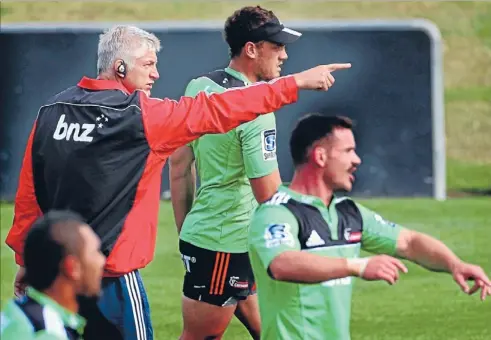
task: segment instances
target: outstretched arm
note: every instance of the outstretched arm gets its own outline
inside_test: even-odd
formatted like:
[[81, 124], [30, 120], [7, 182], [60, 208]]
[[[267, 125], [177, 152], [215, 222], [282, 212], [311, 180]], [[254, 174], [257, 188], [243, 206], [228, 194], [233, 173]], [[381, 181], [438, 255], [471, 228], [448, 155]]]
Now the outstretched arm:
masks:
[[173, 153], [176, 149], [196, 139], [205, 134], [227, 132], [243, 123], [253, 120], [261, 114], [266, 114], [298, 100], [298, 89], [323, 90], [328, 90], [334, 82], [331, 72], [351, 67], [351, 64], [331, 64], [329, 65], [321, 65], [291, 76], [280, 77], [267, 83], [261, 82], [242, 88], [234, 88], [218, 94], [202, 91], [193, 98], [185, 96], [178, 101], [164, 99], [148, 98], [142, 91], [139, 97], [146, 137], [152, 150], [166, 157]]
[[[465, 293], [472, 294], [481, 288], [481, 299], [484, 300], [486, 296], [491, 295], [491, 282], [482, 269], [478, 266], [466, 263], [462, 261], [444, 244], [440, 241], [428, 235], [418, 232], [409, 230], [401, 226], [386, 220], [376, 213], [358, 204], [357, 205], [363, 219], [363, 229], [362, 244], [364, 249], [370, 252], [390, 254], [407, 259], [424, 267], [430, 270], [440, 272], [447, 272], [452, 274], [454, 279]], [[465, 280], [475, 280], [476, 284], [470, 290]]]
[[[481, 300], [485, 300], [486, 296], [491, 295], [491, 282], [481, 267], [472, 264], [466, 263], [461, 260], [442, 242], [428, 235], [419, 232], [403, 229], [400, 233], [397, 243], [397, 247], [396, 252], [398, 256], [405, 258], [426, 268], [433, 271], [451, 273], [454, 279], [464, 292], [468, 294], [472, 294], [481, 289]], [[469, 288], [466, 280], [475, 280], [474, 287]]]

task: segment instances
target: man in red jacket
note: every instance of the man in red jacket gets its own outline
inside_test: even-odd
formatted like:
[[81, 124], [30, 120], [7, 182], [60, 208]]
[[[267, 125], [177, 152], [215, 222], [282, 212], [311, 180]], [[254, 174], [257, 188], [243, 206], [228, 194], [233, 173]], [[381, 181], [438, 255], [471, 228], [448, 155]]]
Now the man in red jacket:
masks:
[[132, 26], [117, 26], [101, 35], [98, 50], [98, 79], [83, 77], [78, 84], [56, 95], [41, 107], [28, 140], [15, 201], [14, 222], [5, 242], [15, 251], [16, 262], [20, 266], [16, 279], [16, 294], [22, 293], [22, 281], [23, 271], [22, 248], [26, 234], [35, 220], [49, 210], [69, 209], [80, 214], [101, 238], [101, 249], [107, 258], [102, 298], [98, 302], [96, 311], [99, 318], [95, 320], [93, 307], [88, 309], [89, 318], [85, 334], [86, 339], [103, 339], [108, 336], [102, 331], [100, 318], [106, 319], [118, 329], [124, 339], [154, 339], [146, 293], [138, 270], [146, 266], [153, 259], [156, 237], [162, 167], [174, 150], [207, 133], [224, 133], [243, 123], [297, 101], [298, 89], [328, 90], [334, 82], [331, 72], [338, 69], [349, 68], [349, 64], [322, 65], [292, 76], [282, 77], [273, 81], [215, 94], [201, 93], [194, 98], [183, 96], [180, 101], [150, 98], [151, 87], [159, 77], [156, 65], [161, 42], [152, 34]]

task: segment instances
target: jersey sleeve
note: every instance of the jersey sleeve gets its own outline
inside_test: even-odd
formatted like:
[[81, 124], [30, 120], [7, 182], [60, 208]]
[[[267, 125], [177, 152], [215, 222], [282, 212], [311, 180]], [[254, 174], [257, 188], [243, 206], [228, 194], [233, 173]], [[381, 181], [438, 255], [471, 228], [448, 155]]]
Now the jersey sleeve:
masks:
[[208, 93], [204, 90], [200, 92], [194, 97], [184, 96], [177, 100], [151, 98], [141, 91], [139, 97], [146, 137], [152, 150], [161, 156], [166, 157], [173, 153], [176, 149], [187, 144], [205, 134], [218, 133], [225, 133], [246, 122], [251, 121], [260, 115], [269, 113], [278, 109], [285, 105], [296, 102], [298, 98], [298, 87], [293, 76], [285, 76], [266, 83], [262, 82], [240, 88], [229, 89], [221, 93]]
[[278, 169], [278, 165], [276, 155], [276, 126], [274, 113], [270, 113], [259, 117], [251, 122], [241, 125], [238, 129], [238, 135], [240, 139], [245, 169], [246, 174], [248, 178], [259, 178], [271, 174], [274, 170]]
[[395, 255], [398, 237], [402, 227], [392, 222], [386, 220], [376, 213], [357, 203], [356, 204], [361, 214], [363, 222], [362, 243], [362, 248], [369, 252], [377, 254], [382, 254]]
[[278, 205], [269, 205], [266, 203], [256, 210], [251, 221], [249, 232], [249, 252], [254, 253], [259, 259], [266, 271], [274, 258], [283, 252], [291, 250], [300, 250], [300, 243], [298, 237], [299, 228], [297, 220], [291, 212], [285, 207]]

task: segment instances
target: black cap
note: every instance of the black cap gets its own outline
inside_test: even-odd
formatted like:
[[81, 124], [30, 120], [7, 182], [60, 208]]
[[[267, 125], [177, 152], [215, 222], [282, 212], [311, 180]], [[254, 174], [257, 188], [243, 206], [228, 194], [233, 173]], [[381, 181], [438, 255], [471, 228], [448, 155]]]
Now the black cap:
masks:
[[286, 27], [276, 18], [275, 18], [253, 30], [249, 32], [249, 41], [257, 42], [260, 41], [267, 41], [279, 44], [287, 44], [295, 42], [302, 34], [302, 33]]

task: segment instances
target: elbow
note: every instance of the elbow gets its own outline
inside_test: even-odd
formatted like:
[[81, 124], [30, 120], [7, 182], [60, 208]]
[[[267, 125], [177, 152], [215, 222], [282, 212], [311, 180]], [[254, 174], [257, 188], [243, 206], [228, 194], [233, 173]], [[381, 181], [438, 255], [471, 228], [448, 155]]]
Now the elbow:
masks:
[[268, 268], [268, 273], [272, 279], [279, 281], [283, 281], [287, 280], [288, 271], [285, 269], [287, 268], [284, 263], [284, 262], [281, 258], [281, 256], [278, 256], [272, 261]]
[[411, 252], [413, 239], [417, 237], [418, 233], [414, 231], [406, 229], [403, 229], [400, 234], [397, 241], [397, 250], [396, 252], [398, 256], [404, 258], [408, 259], [411, 258]]
[[176, 181], [186, 177], [192, 172], [191, 167], [192, 164], [186, 164], [182, 162], [177, 162], [176, 160], [173, 164], [171, 159], [171, 161], [169, 164], [169, 177], [171, 181]]
[[169, 178], [171, 183], [178, 181], [183, 178], [186, 177], [186, 172], [182, 169], [176, 168], [178, 167], [172, 168], [174, 167], [169, 167]]

